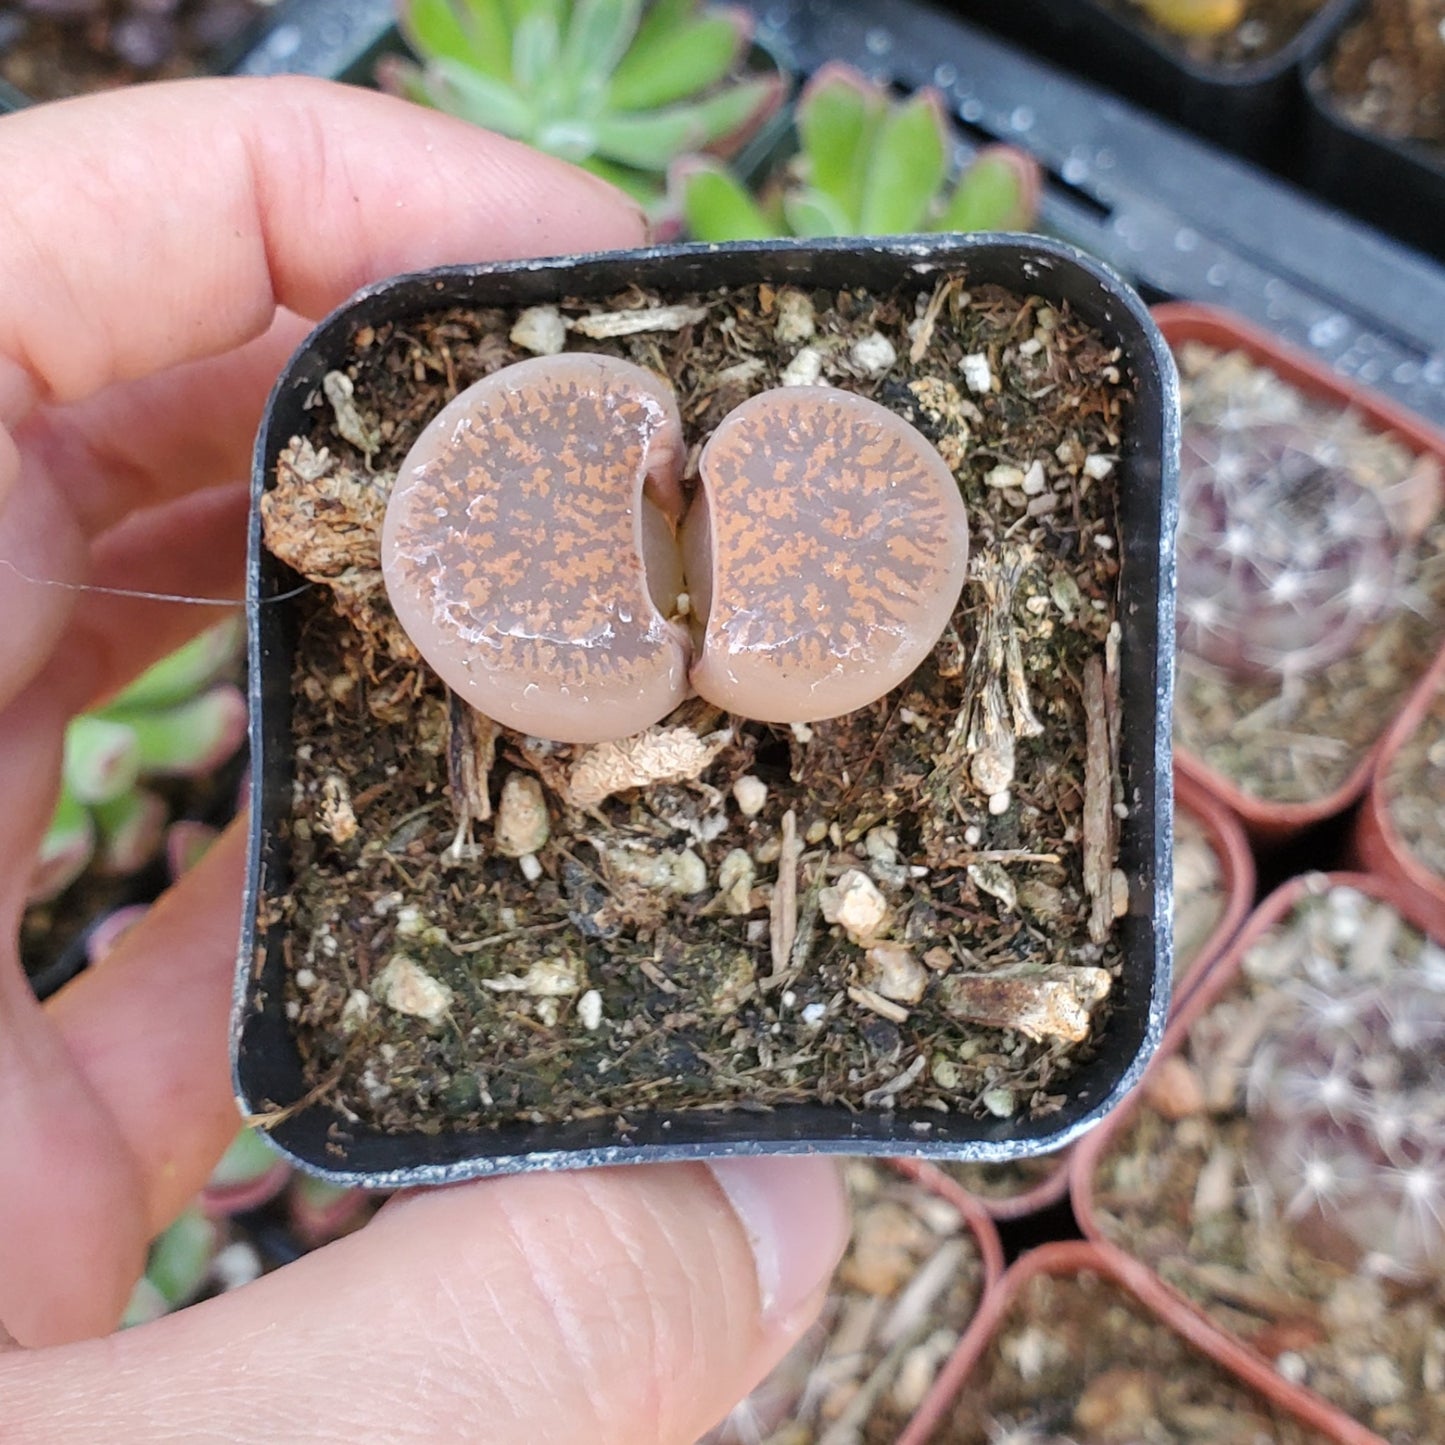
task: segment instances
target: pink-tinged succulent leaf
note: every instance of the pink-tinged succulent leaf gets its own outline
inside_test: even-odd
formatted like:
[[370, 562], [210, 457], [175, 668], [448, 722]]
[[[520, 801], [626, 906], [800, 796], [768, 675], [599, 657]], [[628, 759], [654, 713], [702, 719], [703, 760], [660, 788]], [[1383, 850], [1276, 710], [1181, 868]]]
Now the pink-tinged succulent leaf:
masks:
[[63, 769], [66, 787], [79, 803], [94, 805], [116, 798], [134, 785], [141, 769], [141, 748], [134, 729], [127, 723], [115, 719], [83, 714], [73, 719], [66, 729]]
[[135, 787], [118, 797], [96, 807], [95, 818], [99, 831], [96, 865], [99, 871], [110, 876], [126, 876], [139, 870], [155, 857], [161, 847], [167, 815], [167, 805], [163, 799], [147, 789]]
[[194, 776], [207, 773], [232, 756], [246, 736], [247, 705], [238, 687], [223, 683], [176, 707], [131, 716], [125, 721], [134, 736], [140, 770], [150, 776]]
[[683, 22], [675, 29], [659, 34], [653, 42], [644, 46], [641, 34], [618, 64], [608, 85], [608, 104], [611, 109], [623, 112], [656, 109], [701, 93], [722, 82], [732, 70], [751, 33], [751, 17], [736, 8], [710, 10]]
[[680, 212], [689, 235], [695, 240], [713, 242], [771, 238], [783, 234], [782, 229], [774, 224], [748, 191], [722, 163], [699, 157], [687, 157], [674, 163], [669, 172], [669, 192], [675, 206]]
[[291, 1177], [291, 1167], [256, 1129], [242, 1128], [215, 1167], [200, 1199], [201, 1207], [209, 1217], [215, 1219], [256, 1207], [279, 1194]]
[[1041, 176], [1038, 164], [1032, 157], [1014, 147], [999, 145], [982, 149], [964, 172], [942, 212], [936, 218], [931, 229], [942, 232], [1010, 231], [1029, 230], [1035, 222], [1041, 188]]
[[805, 86], [796, 108], [797, 124], [810, 187], [830, 197], [848, 219], [845, 233], [859, 231], [873, 137], [885, 112], [887, 99], [885, 90], [852, 67], [837, 61], [822, 65]]
[[376, 1197], [364, 1190], [342, 1187], [298, 1173], [293, 1179], [287, 1197], [288, 1215], [293, 1233], [305, 1247], [314, 1248], [341, 1236], [363, 1221], [374, 1205]]
[[891, 108], [880, 123], [871, 149], [860, 217], [861, 233], [867, 235], [905, 234], [923, 229], [947, 170], [949, 132], [942, 94], [931, 87], [924, 87], [896, 107]]
[[756, 128], [779, 105], [785, 85], [780, 75], [752, 79], [696, 102], [649, 113], [602, 116], [596, 122], [597, 151], [606, 158], [639, 169], [662, 172], [678, 156], [691, 152], [725, 148]]
[[175, 882], [197, 864], [214, 843], [219, 834], [216, 828], [198, 821], [182, 819], [172, 824], [165, 834], [165, 849], [169, 878]]
[[106, 959], [126, 933], [144, 918], [150, 907], [146, 904], [135, 904], [117, 909], [106, 915], [92, 927], [86, 936], [86, 953], [89, 964], [94, 968]]
[[57, 897], [84, 872], [93, 855], [95, 840], [95, 827], [90, 811], [62, 786], [62, 792], [35, 861], [27, 893], [27, 904], [44, 902]]
[[172, 705], [186, 700], [238, 664], [244, 647], [245, 631], [243, 620], [238, 616], [203, 632], [144, 672], [98, 712], [103, 716]]

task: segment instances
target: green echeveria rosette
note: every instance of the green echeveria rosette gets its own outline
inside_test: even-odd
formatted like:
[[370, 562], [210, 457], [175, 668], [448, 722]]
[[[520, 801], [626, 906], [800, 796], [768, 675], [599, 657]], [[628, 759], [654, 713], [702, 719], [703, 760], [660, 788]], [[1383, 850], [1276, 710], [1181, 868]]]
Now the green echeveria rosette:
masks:
[[408, 0], [398, 0], [399, 27], [417, 59], [389, 57], [377, 69], [383, 88], [519, 140], [584, 167], [622, 188], [656, 213], [664, 202], [667, 167], [680, 156], [705, 152], [727, 155], [745, 142], [780, 105], [788, 84], [775, 67], [748, 69], [753, 19], [741, 8], [703, 6], [696, 0]]
[[122, 877], [142, 869], [162, 848], [170, 812], [165, 799], [148, 784], [163, 780], [205, 777], [233, 756], [246, 734], [246, 703], [238, 687], [221, 679], [236, 665], [242, 633], [240, 623], [233, 621], [207, 631], [151, 668], [105, 707], [76, 717], [67, 727], [60, 795], [32, 875], [29, 903], [45, 902], [58, 896], [90, 867], [107, 876]]
[[674, 202], [692, 238], [712, 242], [783, 237], [857, 236], [1029, 229], [1036, 214], [1040, 185], [1038, 165], [1027, 154], [1003, 144], [983, 148], [959, 175], [952, 160], [956, 144], [942, 93], [927, 86], [896, 103], [887, 89], [844, 63], [830, 63], [814, 73], [796, 105], [797, 152], [756, 196], [722, 164], [704, 157], [684, 157], [672, 165], [669, 180]]

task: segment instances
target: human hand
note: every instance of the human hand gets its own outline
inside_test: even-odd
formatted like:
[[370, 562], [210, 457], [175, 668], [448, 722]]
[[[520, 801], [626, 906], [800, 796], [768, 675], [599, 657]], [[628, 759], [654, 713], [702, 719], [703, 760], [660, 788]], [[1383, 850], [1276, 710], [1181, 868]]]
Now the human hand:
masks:
[[266, 388], [306, 326], [361, 284], [394, 272], [447, 262], [637, 245], [644, 226], [627, 200], [586, 175], [449, 118], [379, 96], [309, 81], [191, 81], [40, 108], [0, 121], [0, 792], [8, 819], [0, 841], [0, 1436], [8, 1441], [226, 1439], [542, 1442], [692, 1442], [783, 1355], [816, 1311], [848, 1227], [837, 1175], [825, 1161], [763, 1161], [521, 1176], [395, 1200], [369, 1227], [243, 1289], [108, 1340], [154, 1236], [196, 1193], [237, 1127], [226, 1058], [227, 1016], [238, 920], [243, 841], [235, 828], [91, 971], [43, 1009], [31, 998], [14, 946], [30, 865], [52, 805], [64, 723], [211, 620], [213, 610], [37, 586], [36, 577], [198, 597], [238, 597], [242, 585], [248, 456]]

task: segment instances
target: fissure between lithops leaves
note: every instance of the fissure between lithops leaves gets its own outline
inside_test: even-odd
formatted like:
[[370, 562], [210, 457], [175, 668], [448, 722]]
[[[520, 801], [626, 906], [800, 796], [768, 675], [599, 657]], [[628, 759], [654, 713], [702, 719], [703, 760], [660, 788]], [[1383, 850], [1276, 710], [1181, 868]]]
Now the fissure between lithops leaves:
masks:
[[830, 387], [784, 388], [756, 395], [724, 417], [701, 452], [691, 506], [683, 486], [687, 450], [675, 397], [663, 378], [605, 354], [567, 353], [505, 367], [459, 394], [425, 429], [402, 464], [383, 527], [383, 574], [398, 620], [436, 673], [477, 710], [510, 728], [563, 742], [586, 743], [626, 737], [663, 718], [693, 690], [720, 708], [763, 722], [804, 722], [853, 712], [900, 684], [937, 643], [958, 601], [967, 565], [967, 521], [953, 473], [926, 439], [894, 413], [860, 396]]

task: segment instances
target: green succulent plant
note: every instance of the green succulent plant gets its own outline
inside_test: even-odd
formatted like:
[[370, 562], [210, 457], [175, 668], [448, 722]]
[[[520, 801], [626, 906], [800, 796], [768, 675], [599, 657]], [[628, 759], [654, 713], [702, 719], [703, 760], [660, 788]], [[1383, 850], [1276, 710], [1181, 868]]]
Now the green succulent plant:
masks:
[[848, 65], [832, 62], [815, 73], [799, 99], [796, 114], [798, 152], [757, 197], [724, 165], [704, 158], [685, 158], [673, 165], [670, 182], [687, 230], [695, 239], [717, 242], [793, 235], [804, 237], [898, 234], [926, 231], [1027, 229], [1035, 216], [1040, 182], [1036, 163], [1021, 151], [1003, 145], [984, 148], [956, 181], [950, 181], [952, 136], [942, 93], [929, 86], [896, 103], [885, 88]]
[[235, 685], [217, 680], [237, 659], [242, 633], [239, 622], [227, 622], [202, 634], [151, 668], [103, 708], [73, 718], [66, 731], [60, 795], [32, 874], [29, 902], [41, 902], [57, 896], [93, 862], [103, 872], [122, 876], [143, 867], [161, 848], [168, 816], [166, 803], [145, 780], [204, 776], [232, 755], [244, 736], [247, 706]]
[[389, 57], [378, 69], [383, 87], [582, 165], [650, 206], [663, 201], [666, 167], [681, 155], [710, 150], [725, 154], [757, 129], [782, 101], [787, 82], [775, 69], [746, 75], [740, 66], [752, 35], [752, 17], [738, 8], [705, 6], [695, 0], [445, 0], [398, 0], [399, 25], [417, 60]]

